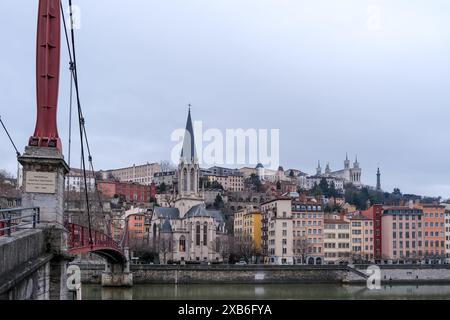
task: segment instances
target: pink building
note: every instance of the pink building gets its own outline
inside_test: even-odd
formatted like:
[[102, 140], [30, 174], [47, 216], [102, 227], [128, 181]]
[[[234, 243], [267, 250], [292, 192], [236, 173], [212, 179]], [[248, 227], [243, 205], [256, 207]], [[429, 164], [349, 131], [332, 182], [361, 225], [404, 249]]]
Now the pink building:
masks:
[[422, 233], [423, 223], [423, 210], [418, 208], [402, 207], [385, 207], [382, 218], [382, 228], [383, 232], [382, 239], [382, 259], [403, 260], [407, 260], [420, 259], [424, 254], [423, 231]]

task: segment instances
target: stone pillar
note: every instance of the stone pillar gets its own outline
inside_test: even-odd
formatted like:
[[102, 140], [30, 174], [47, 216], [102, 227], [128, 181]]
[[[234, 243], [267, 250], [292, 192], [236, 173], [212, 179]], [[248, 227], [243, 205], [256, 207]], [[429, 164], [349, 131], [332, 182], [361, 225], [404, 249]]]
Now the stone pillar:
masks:
[[129, 248], [125, 248], [124, 253], [126, 258], [126, 262], [120, 262], [114, 263], [107, 261], [105, 266], [105, 270], [102, 274], [102, 287], [131, 287], [133, 284], [133, 275], [130, 270]]
[[55, 148], [33, 147], [26, 147], [24, 155], [17, 158], [23, 167], [23, 184], [22, 207], [40, 207], [40, 211], [41, 225], [46, 226], [52, 225], [53, 226], [63, 226], [64, 204], [64, 183], [65, 175], [69, 172], [69, 168], [66, 163], [61, 153]]
[[23, 182], [22, 207], [26, 208], [33, 207], [40, 207], [40, 221], [38, 228], [43, 229], [46, 237], [47, 250], [55, 255], [50, 264], [50, 299], [59, 300], [63, 300], [67, 299], [67, 288], [66, 284], [67, 278], [66, 271], [68, 262], [71, 258], [67, 253], [67, 231], [64, 226], [64, 187], [65, 175], [69, 172], [69, 168], [66, 163], [60, 151], [56, 148], [38, 147], [26, 147], [23, 155], [17, 159], [23, 165]]

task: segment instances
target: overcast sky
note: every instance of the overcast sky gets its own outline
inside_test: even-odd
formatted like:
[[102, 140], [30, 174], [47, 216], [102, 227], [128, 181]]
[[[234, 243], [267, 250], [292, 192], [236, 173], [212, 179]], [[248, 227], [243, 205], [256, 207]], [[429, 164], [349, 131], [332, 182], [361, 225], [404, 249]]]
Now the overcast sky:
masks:
[[[192, 103], [192, 120], [202, 120], [205, 128], [246, 128], [280, 129], [280, 163], [285, 168], [297, 168], [313, 174], [319, 158], [324, 166], [328, 161], [333, 170], [342, 169], [346, 151], [353, 162], [357, 153], [363, 172], [363, 183], [375, 185], [377, 164], [382, 168], [382, 188], [390, 191], [397, 186], [403, 192], [450, 197], [450, 125], [450, 2], [445, 0], [328, 1], [274, 0], [73, 0], [81, 9], [81, 29], [77, 31], [78, 61], [82, 103], [96, 169], [106, 169], [169, 159], [174, 142], [170, 140], [172, 131], [185, 125], [188, 103]], [[0, 58], [0, 113], [22, 152], [35, 126], [35, 50], [37, 0], [0, 1], [0, 32], [2, 43]], [[66, 155], [68, 143], [68, 101], [69, 83], [67, 54], [63, 46], [59, 114], [59, 129]], [[12, 172], [16, 170], [15, 155], [3, 131], [0, 135], [0, 167]], [[72, 164], [79, 165], [78, 147], [73, 148]]]

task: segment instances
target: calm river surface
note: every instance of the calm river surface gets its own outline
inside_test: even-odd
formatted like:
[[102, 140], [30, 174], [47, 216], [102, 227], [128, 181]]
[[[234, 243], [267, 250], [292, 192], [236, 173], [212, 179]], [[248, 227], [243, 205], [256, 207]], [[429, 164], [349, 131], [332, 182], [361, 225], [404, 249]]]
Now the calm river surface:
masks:
[[83, 285], [82, 294], [84, 300], [178, 300], [238, 300], [245, 299], [250, 300], [279, 299], [283, 300], [290, 299], [300, 300], [315, 299], [450, 299], [450, 285], [383, 285], [381, 290], [370, 290], [361, 285], [319, 284], [269, 284], [261, 285], [243, 284], [203, 285], [199, 284], [183, 285], [160, 285], [151, 284], [147, 285], [136, 285], [132, 288], [125, 289], [121, 288], [103, 288], [99, 285]]

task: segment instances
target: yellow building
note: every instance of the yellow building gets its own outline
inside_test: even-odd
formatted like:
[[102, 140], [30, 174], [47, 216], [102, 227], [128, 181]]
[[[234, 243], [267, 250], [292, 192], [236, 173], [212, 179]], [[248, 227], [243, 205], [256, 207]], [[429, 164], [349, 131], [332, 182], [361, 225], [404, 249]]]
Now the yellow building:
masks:
[[260, 253], [261, 247], [261, 212], [250, 209], [245, 208], [235, 213], [234, 218], [234, 233], [235, 237], [238, 241], [247, 240], [252, 240], [255, 246], [256, 251]]

